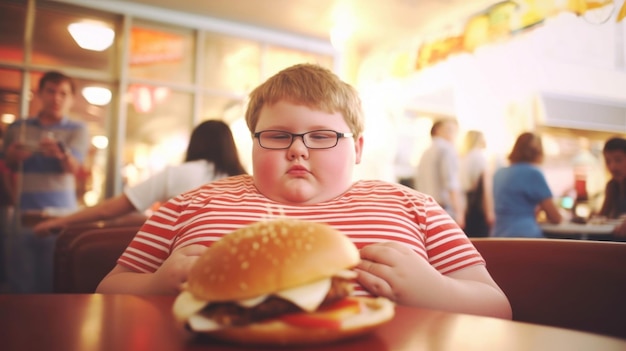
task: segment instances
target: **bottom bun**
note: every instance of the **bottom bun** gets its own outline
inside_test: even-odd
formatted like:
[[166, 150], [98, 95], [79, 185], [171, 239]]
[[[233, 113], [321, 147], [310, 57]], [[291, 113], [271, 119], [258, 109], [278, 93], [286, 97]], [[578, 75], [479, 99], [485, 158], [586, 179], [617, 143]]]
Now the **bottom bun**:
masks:
[[342, 320], [342, 327], [337, 329], [330, 328], [300, 327], [278, 320], [252, 324], [244, 327], [231, 327], [208, 333], [210, 337], [221, 340], [240, 344], [257, 345], [310, 345], [331, 342], [350, 338], [367, 333], [390, 320], [394, 315], [395, 311], [394, 304], [386, 298], [350, 297], [361, 302], [362, 309], [359, 313], [347, 317]]

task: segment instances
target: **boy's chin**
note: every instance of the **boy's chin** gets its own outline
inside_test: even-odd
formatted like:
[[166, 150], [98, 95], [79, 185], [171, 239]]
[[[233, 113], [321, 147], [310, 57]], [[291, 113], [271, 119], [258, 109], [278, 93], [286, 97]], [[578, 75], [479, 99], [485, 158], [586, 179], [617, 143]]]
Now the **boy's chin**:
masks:
[[282, 190], [282, 194], [280, 197], [283, 201], [278, 202], [285, 202], [289, 204], [307, 204], [320, 202], [320, 195], [323, 194], [323, 190], [310, 182], [311, 181], [301, 179], [290, 180]]

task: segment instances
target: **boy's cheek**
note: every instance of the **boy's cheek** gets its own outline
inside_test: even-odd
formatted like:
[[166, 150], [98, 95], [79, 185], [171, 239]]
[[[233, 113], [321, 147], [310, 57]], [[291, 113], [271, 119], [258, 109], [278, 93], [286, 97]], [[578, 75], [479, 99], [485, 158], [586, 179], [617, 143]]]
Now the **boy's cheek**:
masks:
[[255, 174], [260, 174], [267, 175], [275, 173], [281, 167], [279, 159], [275, 156], [262, 153], [253, 154], [253, 162]]

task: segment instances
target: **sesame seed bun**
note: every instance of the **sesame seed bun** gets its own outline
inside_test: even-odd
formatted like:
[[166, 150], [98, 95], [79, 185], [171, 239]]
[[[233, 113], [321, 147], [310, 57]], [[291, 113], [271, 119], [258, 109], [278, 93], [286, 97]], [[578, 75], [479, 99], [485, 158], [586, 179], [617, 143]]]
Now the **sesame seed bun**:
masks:
[[199, 257], [189, 272], [186, 290], [190, 292], [196, 299], [215, 302], [247, 299], [302, 285], [330, 277], [340, 271], [356, 266], [360, 260], [358, 250], [348, 238], [330, 226], [325, 224], [289, 219], [281, 219], [255, 223], [235, 231], [215, 243]]

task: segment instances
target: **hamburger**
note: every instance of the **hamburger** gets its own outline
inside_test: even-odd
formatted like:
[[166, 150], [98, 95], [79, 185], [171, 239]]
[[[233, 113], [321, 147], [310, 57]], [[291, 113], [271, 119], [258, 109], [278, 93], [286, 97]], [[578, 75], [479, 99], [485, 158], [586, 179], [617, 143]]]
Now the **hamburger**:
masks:
[[390, 300], [380, 297], [357, 297], [351, 295], [356, 273], [350, 270], [358, 264], [360, 259], [358, 250], [348, 238], [333, 228], [325, 224], [289, 219], [280, 219], [255, 223], [232, 232], [215, 243], [200, 256], [189, 271], [188, 279], [174, 303], [173, 312], [177, 320], [193, 332], [206, 333], [215, 338], [243, 344], [276, 345], [314, 344], [348, 338], [368, 332], [391, 319], [394, 314], [394, 305]]

